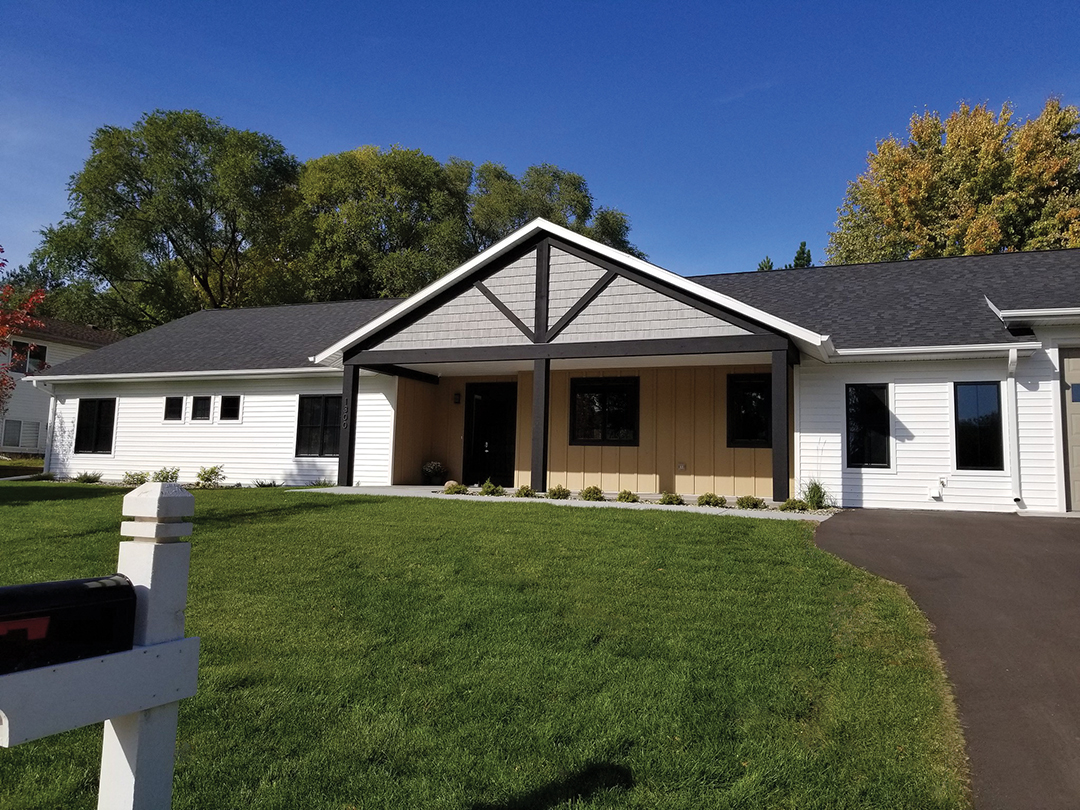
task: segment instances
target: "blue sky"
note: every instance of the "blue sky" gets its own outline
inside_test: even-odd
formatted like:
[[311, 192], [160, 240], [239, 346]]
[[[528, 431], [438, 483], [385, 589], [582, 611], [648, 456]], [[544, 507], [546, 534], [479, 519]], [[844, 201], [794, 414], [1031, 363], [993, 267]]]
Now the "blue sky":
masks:
[[101, 125], [129, 126], [151, 109], [197, 108], [231, 126], [270, 133], [302, 160], [367, 144], [418, 148], [436, 157], [500, 162], [517, 174], [533, 163], [548, 162], [584, 175], [598, 203], [621, 209], [632, 218], [632, 239], [655, 263], [685, 275], [753, 269], [766, 253], [779, 265], [789, 261], [803, 239], [819, 263], [847, 183], [863, 171], [867, 154], [881, 137], [904, 134], [910, 115], [928, 109], [950, 112], [961, 101], [1013, 104], [1020, 119], [1036, 115], [1049, 95], [1080, 104], [1080, 17], [1073, 2], [711, 3], [548, 2], [543, 4], [386, 2], [69, 2], [0, 0], [0, 241], [12, 266], [26, 261], [42, 227], [60, 221], [66, 208], [66, 182], [87, 158], [89, 137]]

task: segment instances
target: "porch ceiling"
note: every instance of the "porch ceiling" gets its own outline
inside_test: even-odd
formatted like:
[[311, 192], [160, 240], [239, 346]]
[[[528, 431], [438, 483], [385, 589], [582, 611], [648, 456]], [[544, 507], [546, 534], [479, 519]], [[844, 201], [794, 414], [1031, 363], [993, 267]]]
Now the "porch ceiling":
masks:
[[[556, 370], [708, 366], [769, 365], [772, 359], [770, 352], [748, 352], [714, 354], [558, 359], [551, 360], [551, 370]], [[515, 374], [521, 371], [533, 371], [533, 360], [503, 360], [497, 361], [446, 363], [402, 364], [405, 368], [441, 377], [452, 377]]]

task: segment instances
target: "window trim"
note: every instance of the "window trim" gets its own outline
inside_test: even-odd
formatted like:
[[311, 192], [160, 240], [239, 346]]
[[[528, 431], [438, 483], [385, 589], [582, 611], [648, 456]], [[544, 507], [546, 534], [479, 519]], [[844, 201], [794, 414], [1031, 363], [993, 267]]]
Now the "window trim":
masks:
[[[569, 446], [640, 447], [641, 428], [640, 423], [640, 376], [621, 376], [617, 377], [571, 377], [569, 389], [568, 442]], [[577, 418], [576, 397], [579, 390], [591, 386], [599, 387], [606, 397], [604, 389], [624, 386], [633, 388], [632, 409], [632, 418], [634, 429], [633, 439], [619, 440], [608, 439], [605, 435], [599, 440], [575, 439]], [[607, 423], [605, 418], [602, 422], [602, 432], [606, 432]]]
[[[75, 428], [75, 434], [73, 438], [72, 451], [73, 456], [78, 455], [111, 456], [115, 455], [116, 437], [116, 428], [119, 412], [119, 399], [115, 397], [86, 397], [79, 399], [76, 407]], [[108, 450], [78, 450], [78, 435], [79, 415], [84, 402], [92, 402], [113, 401], [113, 417], [109, 435], [110, 439]]]
[[[727, 447], [732, 448], [772, 449], [772, 374], [767, 373], [731, 373], [726, 376], [726, 410], [725, 414]], [[750, 440], [733, 438], [733, 423], [731, 418], [734, 393], [733, 382], [739, 384], [752, 381], [765, 383], [767, 412], [766, 424], [766, 438], [762, 440]]]
[[[330, 398], [335, 398], [342, 401], [342, 394], [298, 394], [296, 402], [295, 436], [294, 447], [294, 457], [307, 459], [336, 458], [340, 457], [340, 432], [339, 433], [339, 441], [333, 448], [333, 452], [322, 452], [326, 449], [322, 447], [321, 431], [325, 429], [325, 401]], [[301, 426], [300, 419], [302, 403], [303, 399], [319, 399], [324, 402], [320, 410], [321, 421], [318, 427], [320, 431], [320, 450], [319, 454], [300, 453]], [[337, 425], [339, 432], [341, 428], [340, 421]], [[339, 415], [342, 409], [339, 403]], [[304, 427], [316, 427], [309, 425]]]
[[[965, 475], [1000, 475], [1008, 471], [1009, 459], [1008, 438], [1006, 434], [1008, 427], [1006, 412], [1006, 398], [1002, 392], [1003, 384], [1001, 380], [955, 380], [952, 384], [951, 410], [952, 444], [952, 464], [954, 473]], [[1001, 467], [960, 467], [959, 416], [959, 387], [963, 385], [991, 385], [995, 387], [997, 395], [999, 426], [999, 439], [1001, 443]]]
[[[845, 471], [892, 471], [896, 468], [894, 464], [895, 454], [895, 429], [894, 382], [857, 382], [844, 384], [842, 404], [844, 417], [843, 450], [843, 467]], [[848, 410], [849, 391], [852, 387], [871, 388], [885, 388], [885, 397], [888, 416], [888, 433], [885, 444], [886, 452], [886, 462], [882, 464], [872, 464], [854, 463], [850, 457], [850, 426]]]

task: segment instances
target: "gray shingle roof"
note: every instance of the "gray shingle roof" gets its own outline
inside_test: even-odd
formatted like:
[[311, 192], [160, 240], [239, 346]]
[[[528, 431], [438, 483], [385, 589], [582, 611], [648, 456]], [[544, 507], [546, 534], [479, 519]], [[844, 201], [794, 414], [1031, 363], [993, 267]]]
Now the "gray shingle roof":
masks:
[[739, 273], [693, 277], [689, 280], [832, 338], [836, 348], [863, 348], [968, 345], [1024, 341], [1010, 334], [985, 303], [984, 296], [1001, 309], [1080, 307], [1080, 249], [921, 260], [892, 263], [817, 267], [783, 271]]
[[201, 311], [57, 365], [43, 372], [39, 376], [64, 375], [149, 373], [315, 367], [307, 359], [400, 302], [395, 299], [377, 299], [272, 307]]

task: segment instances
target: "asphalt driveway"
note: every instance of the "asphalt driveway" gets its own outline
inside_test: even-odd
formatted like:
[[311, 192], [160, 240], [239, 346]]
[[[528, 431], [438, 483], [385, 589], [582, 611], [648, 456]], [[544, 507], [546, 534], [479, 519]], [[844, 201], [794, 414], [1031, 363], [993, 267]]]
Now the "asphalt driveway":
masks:
[[904, 586], [935, 627], [934, 635], [956, 693], [971, 762], [976, 810], [1080, 808], [1080, 520], [1006, 515], [858, 510], [839, 514], [819, 526], [816, 539], [821, 549]]

